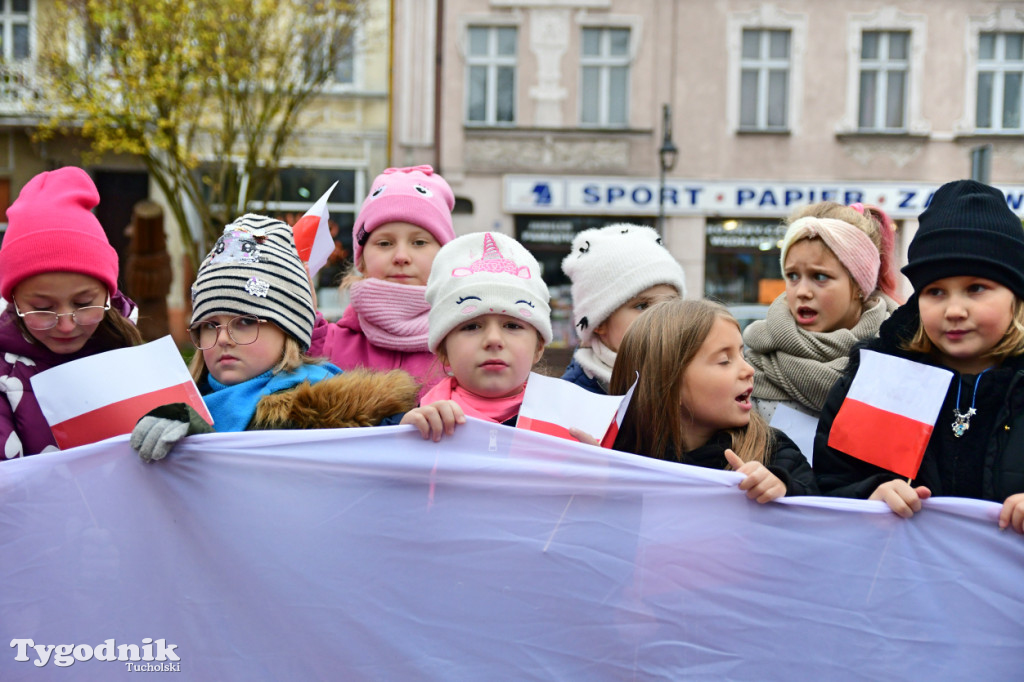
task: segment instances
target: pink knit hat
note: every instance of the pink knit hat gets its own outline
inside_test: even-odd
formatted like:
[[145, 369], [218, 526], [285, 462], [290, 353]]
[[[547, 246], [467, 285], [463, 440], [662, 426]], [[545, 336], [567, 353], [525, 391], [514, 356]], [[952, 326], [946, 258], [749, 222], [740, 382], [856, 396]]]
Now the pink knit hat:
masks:
[[819, 238], [832, 252], [850, 274], [860, 290], [862, 299], [867, 299], [877, 288], [880, 259], [879, 251], [869, 237], [864, 232], [853, 225], [841, 220], [826, 218], [805, 217], [792, 222], [782, 240], [780, 263], [784, 272], [787, 252], [792, 245], [801, 240]]
[[0, 296], [10, 302], [15, 286], [29, 277], [48, 272], [71, 272], [91, 276], [103, 283], [111, 294], [117, 291], [118, 257], [92, 210], [99, 202], [98, 191], [88, 174], [79, 167], [65, 167], [36, 175], [24, 186], [15, 202], [7, 210], [8, 224], [0, 251]]
[[392, 222], [404, 222], [419, 226], [431, 233], [442, 247], [455, 237], [451, 214], [454, 204], [454, 195], [448, 183], [428, 165], [412, 167], [385, 169], [373, 182], [371, 191], [364, 201], [353, 227], [354, 262], [358, 263], [370, 233], [381, 225]]

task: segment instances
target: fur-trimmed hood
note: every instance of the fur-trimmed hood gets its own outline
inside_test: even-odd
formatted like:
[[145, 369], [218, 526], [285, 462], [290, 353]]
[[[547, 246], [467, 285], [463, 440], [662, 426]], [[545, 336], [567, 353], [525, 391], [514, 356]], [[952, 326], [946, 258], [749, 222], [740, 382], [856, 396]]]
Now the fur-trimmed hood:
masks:
[[408, 411], [416, 407], [419, 385], [407, 372], [400, 370], [381, 372], [357, 368], [313, 384], [306, 382], [292, 389], [268, 395], [260, 400], [249, 429], [307, 429], [375, 426], [387, 417]]

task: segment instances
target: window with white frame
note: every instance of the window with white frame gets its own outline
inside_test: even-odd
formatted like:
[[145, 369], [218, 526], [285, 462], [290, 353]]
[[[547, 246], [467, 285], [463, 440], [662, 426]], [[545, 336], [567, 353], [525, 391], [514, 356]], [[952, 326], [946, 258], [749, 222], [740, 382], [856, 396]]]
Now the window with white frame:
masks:
[[2, 45], [2, 55], [4, 60], [9, 61], [24, 60], [30, 58], [30, 14], [31, 4], [30, 0], [8, 0], [0, 3], [0, 45]]
[[1020, 132], [1022, 128], [1022, 96], [1024, 80], [1024, 33], [980, 33], [979, 38], [976, 119], [976, 127], [980, 130], [999, 132]]
[[581, 50], [580, 119], [581, 125], [624, 127], [628, 124], [629, 104], [629, 73], [631, 57], [630, 46], [630, 30], [626, 28], [583, 28]]
[[467, 100], [466, 117], [468, 122], [493, 125], [515, 123], [515, 108], [517, 27], [502, 26], [492, 27], [474, 26], [467, 29]]
[[910, 56], [910, 31], [863, 31], [861, 35], [861, 46], [858, 121], [858, 129], [866, 131], [899, 132], [906, 130], [906, 113]]
[[788, 126], [787, 104], [789, 95], [790, 53], [791, 34], [790, 30], [773, 30], [743, 29], [742, 35], [740, 94], [740, 130], [786, 130]]

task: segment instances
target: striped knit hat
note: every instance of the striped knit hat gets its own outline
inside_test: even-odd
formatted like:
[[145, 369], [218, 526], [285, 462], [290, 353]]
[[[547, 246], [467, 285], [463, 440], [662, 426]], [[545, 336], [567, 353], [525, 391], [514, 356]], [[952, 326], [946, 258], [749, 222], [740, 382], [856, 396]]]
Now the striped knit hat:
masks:
[[308, 276], [298, 255], [291, 228], [281, 221], [265, 216], [246, 214], [225, 227], [224, 232], [201, 265], [191, 291], [193, 309], [192, 324], [215, 314], [253, 315], [272, 322], [297, 341], [304, 351], [309, 348], [315, 316]]

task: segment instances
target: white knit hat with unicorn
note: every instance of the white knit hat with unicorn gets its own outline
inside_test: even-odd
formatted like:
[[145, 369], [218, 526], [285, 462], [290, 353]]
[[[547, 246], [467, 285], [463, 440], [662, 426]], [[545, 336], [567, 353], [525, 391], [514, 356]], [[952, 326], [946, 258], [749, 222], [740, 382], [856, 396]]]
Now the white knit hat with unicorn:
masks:
[[552, 339], [548, 288], [542, 279], [538, 262], [518, 241], [500, 233], [474, 233], [459, 237], [444, 245], [435, 256], [426, 288], [426, 300], [430, 304], [428, 349], [434, 353], [449, 332], [464, 321], [486, 314], [500, 314], [519, 319], [538, 331], [546, 344]]

